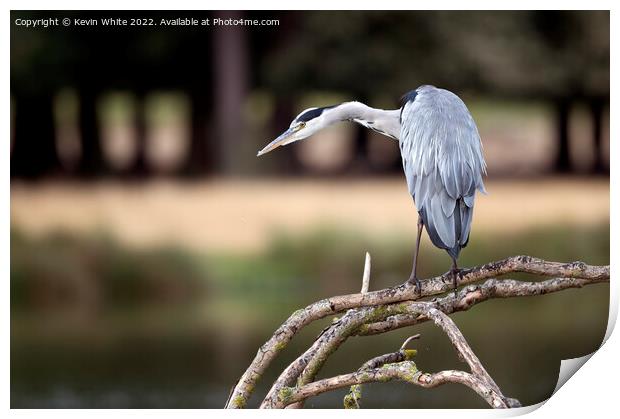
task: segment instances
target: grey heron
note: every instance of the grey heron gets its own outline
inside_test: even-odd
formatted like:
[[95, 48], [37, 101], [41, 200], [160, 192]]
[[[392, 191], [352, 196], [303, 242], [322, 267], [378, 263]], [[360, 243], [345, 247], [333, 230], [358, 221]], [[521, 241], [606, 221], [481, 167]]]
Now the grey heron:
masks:
[[476, 190], [486, 194], [482, 177], [487, 172], [481, 142], [477, 127], [467, 107], [458, 96], [447, 90], [428, 85], [424, 85], [404, 95], [400, 109], [390, 110], [376, 109], [355, 101], [332, 106], [306, 109], [295, 118], [286, 131], [258, 152], [258, 157], [280, 146], [302, 140], [328, 126], [343, 121], [353, 121], [398, 141], [408, 188], [418, 212], [417, 237], [410, 282], [415, 282], [417, 291], [421, 291], [421, 285], [417, 275], [417, 266], [421, 235], [424, 227], [434, 246], [447, 251], [452, 260], [452, 273], [456, 290], [458, 271], [457, 260], [461, 251], [468, 243], [471, 227]]

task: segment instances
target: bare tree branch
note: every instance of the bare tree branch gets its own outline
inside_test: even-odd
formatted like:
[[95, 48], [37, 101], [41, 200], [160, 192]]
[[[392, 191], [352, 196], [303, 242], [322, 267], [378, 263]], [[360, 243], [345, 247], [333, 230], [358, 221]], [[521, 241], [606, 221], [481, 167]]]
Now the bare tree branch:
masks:
[[[355, 310], [349, 310], [342, 319], [338, 320], [323, 331], [312, 346], [285, 370], [274, 384], [260, 407], [273, 407], [278, 393], [282, 387], [291, 385], [296, 377], [298, 386], [311, 382], [328, 357], [332, 353], [364, 322], [364, 318], [369, 318], [374, 314], [374, 310], [366, 310], [362, 312], [352, 312]], [[361, 294], [367, 293], [369, 289], [371, 270], [371, 255], [366, 251], [362, 281]], [[287, 408], [303, 408], [303, 401], [287, 405]]]
[[[261, 405], [261, 408], [273, 407], [277, 400], [278, 392], [283, 388], [291, 385], [297, 380], [298, 385], [310, 382], [326, 360], [328, 356], [336, 350], [358, 327], [366, 322], [373, 314], [373, 310], [368, 310], [356, 312], [350, 310], [341, 318], [334, 322], [320, 333], [312, 346], [285, 369], [274, 383]], [[371, 255], [366, 251], [362, 282], [361, 293], [368, 293], [371, 271]], [[286, 406], [290, 408], [303, 408], [303, 401]]]
[[[417, 339], [421, 336], [417, 334], [406, 339], [398, 352], [383, 355], [373, 358], [362, 365], [358, 370], [359, 372], [378, 368], [386, 364], [390, 364], [405, 361], [412, 361], [417, 354], [417, 350], [411, 349], [405, 349], [407, 345], [411, 340]], [[356, 384], [351, 386], [348, 394], [344, 397], [343, 402], [345, 409], [359, 409], [360, 407], [359, 403], [362, 395], [362, 384]]]
[[[572, 278], [554, 278], [545, 281], [535, 282], [518, 281], [510, 279], [490, 279], [479, 285], [472, 285], [462, 288], [456, 296], [451, 293], [443, 297], [434, 300], [442, 312], [449, 314], [461, 311], [465, 311], [477, 304], [491, 299], [541, 295], [571, 288], [580, 288], [586, 285], [601, 282], [609, 282], [608, 278], [604, 280], [599, 278], [594, 279]], [[427, 317], [414, 314], [402, 314], [389, 317], [384, 321], [363, 326], [358, 330], [357, 335], [370, 335], [383, 333], [400, 328], [415, 325], [427, 321]]]
[[[231, 408], [241, 408], [245, 406], [258, 380], [271, 362], [301, 328], [318, 319], [354, 308], [382, 305], [412, 300], [449, 291], [452, 287], [451, 273], [446, 274], [423, 281], [421, 292], [417, 293], [413, 284], [405, 283], [399, 286], [378, 291], [334, 297], [319, 301], [293, 313], [287, 320], [259, 350], [253, 361], [235, 386], [226, 407]], [[565, 263], [549, 262], [527, 256], [518, 256], [461, 271], [459, 284], [466, 284], [512, 272], [524, 272], [534, 274], [560, 277], [546, 282], [544, 286], [539, 286], [534, 283], [526, 283], [527, 292], [523, 290], [519, 281], [509, 281], [503, 286], [499, 280], [494, 285], [495, 291], [485, 297], [484, 289], [480, 294], [481, 301], [489, 298], [540, 294], [557, 291], [572, 287], [578, 287], [594, 283], [609, 281], [609, 266], [590, 266], [580, 262]], [[391, 309], [390, 315], [383, 317], [384, 313], [378, 313], [373, 309], [373, 314], [366, 313], [369, 317], [368, 324], [374, 320], [374, 324], [362, 327], [360, 334], [381, 333], [380, 328], [387, 325], [381, 321], [386, 318], [397, 319], [395, 325], [402, 324], [404, 320], [411, 321], [411, 314], [397, 313], [397, 309]], [[459, 302], [464, 310], [477, 302], [475, 293], [468, 299]], [[444, 311], [445, 307], [439, 304], [439, 310]]]
[[[468, 364], [473, 375], [477, 378], [486, 383], [488, 387], [492, 389], [497, 396], [502, 398], [506, 407], [510, 407], [513, 403], [509, 398], [504, 397], [499, 387], [488, 373], [478, 358], [473, 351], [456, 325], [448, 315], [438, 309], [436, 305], [432, 303], [411, 303], [415, 305], [415, 311], [433, 320], [435, 324], [442, 328], [449, 338], [462, 359]], [[422, 310], [423, 305], [427, 306]], [[520, 406], [517, 400], [516, 404]]]
[[385, 318], [391, 315], [405, 313], [407, 312], [407, 306], [393, 304], [379, 307], [366, 307], [356, 310], [350, 310], [337, 321], [324, 330], [311, 347], [288, 366], [274, 383], [261, 405], [261, 408], [275, 407], [278, 399], [278, 395], [282, 388], [290, 386], [296, 381], [298, 386], [311, 382], [331, 354], [341, 346], [348, 337], [355, 333], [358, 328], [366, 323]]
[[426, 388], [432, 388], [447, 383], [456, 383], [465, 385], [473, 390], [493, 408], [505, 408], [510, 407], [504, 400], [502, 396], [498, 395], [487, 383], [472, 374], [461, 371], [449, 370], [431, 374], [419, 372], [411, 360], [392, 364], [387, 364], [379, 368], [355, 372], [313, 382], [306, 385], [296, 390], [289, 387], [281, 390], [277, 407], [284, 407], [289, 404], [303, 400], [333, 390], [349, 386], [375, 382], [385, 382], [397, 379]]
[[[413, 314], [422, 314], [431, 319], [446, 333], [459, 355], [470, 367], [471, 374], [464, 373], [459, 371], [445, 371], [437, 375], [431, 374], [424, 375], [421, 383], [412, 376], [411, 366], [416, 367], [413, 363], [409, 363], [409, 371], [405, 372], [398, 366], [383, 365], [383, 369], [394, 369], [394, 376], [379, 374], [377, 380], [384, 379], [389, 376], [393, 379], [399, 379], [416, 384], [433, 386], [446, 382], [455, 382], [464, 384], [476, 391], [494, 408], [506, 408], [520, 405], [517, 400], [508, 398], [503, 395], [499, 387], [484, 368], [482, 364], [466, 341], [459, 329], [449, 317], [438, 309], [435, 303], [427, 302], [406, 302], [398, 306]], [[333, 381], [329, 379], [315, 382], [322, 384], [311, 387], [312, 383], [298, 381], [297, 387], [280, 387], [277, 392], [277, 398], [269, 403], [263, 403], [262, 407], [269, 407], [282, 408], [291, 403], [298, 403], [307, 397], [299, 397], [297, 393], [315, 395], [330, 389], [341, 387], [343, 375]], [[407, 355], [403, 350], [393, 354], [384, 355], [373, 359], [364, 364], [356, 374], [362, 374], [359, 378], [363, 379], [363, 373], [377, 368], [380, 363], [384, 364], [391, 359], [405, 359]], [[352, 400], [357, 404], [361, 395], [361, 389], [355, 387], [350, 390], [353, 395]], [[356, 385], [363, 384], [356, 381]]]

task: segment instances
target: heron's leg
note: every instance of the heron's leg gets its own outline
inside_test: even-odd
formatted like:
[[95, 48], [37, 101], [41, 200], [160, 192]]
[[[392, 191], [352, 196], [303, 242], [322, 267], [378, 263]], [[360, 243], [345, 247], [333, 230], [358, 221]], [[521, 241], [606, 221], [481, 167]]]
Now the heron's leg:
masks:
[[417, 225], [417, 233], [416, 246], [413, 260], [413, 264], [412, 271], [410, 277], [408, 281], [411, 282], [415, 282], [416, 286], [416, 292], [421, 293], [421, 284], [417, 276], [417, 264], [422, 231], [423, 225], [422, 217], [419, 215]]
[[458, 283], [458, 277], [460, 270], [457, 265], [457, 261], [456, 258], [452, 257], [452, 265], [451, 272], [453, 276], [453, 283], [455, 296], [457, 291]]

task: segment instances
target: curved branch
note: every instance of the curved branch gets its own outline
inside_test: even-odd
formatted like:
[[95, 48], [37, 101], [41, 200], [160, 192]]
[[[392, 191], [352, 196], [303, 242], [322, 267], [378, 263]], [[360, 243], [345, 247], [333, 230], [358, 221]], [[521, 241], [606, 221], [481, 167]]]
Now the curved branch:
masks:
[[[483, 380], [501, 396], [501, 390], [486, 371], [458, 328], [450, 318], [439, 309], [436, 303], [428, 302], [405, 302], [383, 306], [363, 308], [356, 310], [350, 310], [340, 319], [324, 331], [309, 349], [286, 368], [272, 386], [260, 407], [265, 408], [273, 408], [278, 406], [278, 396], [283, 389], [292, 385], [297, 377], [296, 387], [300, 387], [311, 382], [332, 353], [336, 351], [361, 325], [373, 318], [385, 318], [394, 313], [406, 313], [410, 316], [417, 317], [421, 315], [433, 320], [448, 336], [460, 357], [467, 362], [473, 374]], [[369, 369], [366, 365], [361, 368]]]
[[329, 391], [345, 387], [375, 382], [385, 382], [397, 379], [403, 381], [426, 388], [432, 388], [447, 383], [456, 383], [464, 385], [472, 389], [493, 408], [505, 408], [510, 407], [504, 400], [502, 396], [498, 395], [487, 383], [472, 374], [461, 371], [449, 370], [431, 374], [419, 372], [411, 360], [398, 363], [385, 365], [379, 368], [355, 372], [313, 382], [296, 389], [288, 387], [280, 391], [277, 407], [283, 407]]
[[[398, 352], [391, 353], [378, 356], [364, 363], [358, 370], [358, 372], [379, 368], [386, 364], [391, 364], [406, 361], [412, 361], [417, 354], [417, 350], [413, 349], [405, 349], [406, 345], [412, 340], [421, 337], [417, 334], [406, 339]], [[345, 409], [357, 409], [360, 407], [359, 402], [361, 400], [362, 390], [362, 384], [356, 384], [351, 386], [348, 394], [344, 397], [343, 402]], [[303, 402], [298, 402], [295, 404], [300, 404]]]
[[361, 326], [370, 321], [384, 319], [389, 316], [408, 312], [408, 308], [401, 305], [394, 304], [380, 307], [367, 307], [356, 310], [350, 310], [341, 318], [324, 330], [315, 341], [312, 346], [301, 355], [284, 370], [272, 386], [261, 405], [261, 408], [275, 407], [278, 394], [282, 388], [292, 385], [297, 379], [297, 385], [303, 385], [312, 381], [329, 356], [343, 344], [347, 338], [356, 332]]
[[[428, 302], [408, 302], [385, 306], [386, 309], [393, 306], [414, 314], [422, 314], [431, 319], [446, 333], [459, 355], [470, 367], [471, 374], [460, 371], [444, 371], [434, 374], [418, 374], [417, 368], [406, 351], [402, 350], [392, 354], [383, 355], [372, 359], [364, 364], [355, 374], [318, 381], [314, 383], [298, 381], [296, 388], [282, 387], [278, 389], [276, 399], [262, 406], [267, 407], [283, 408], [293, 403], [298, 404], [310, 396], [344, 386], [351, 380], [360, 380], [352, 384], [353, 401], [356, 405], [361, 394], [361, 390], [358, 386], [365, 382], [398, 379], [426, 387], [432, 387], [448, 382], [453, 382], [463, 384], [473, 389], [494, 408], [504, 408], [521, 406], [517, 400], [505, 397], [473, 351], [456, 325], [448, 316], [438, 309], [436, 303]], [[346, 314], [356, 313], [352, 311]]]
[[[414, 284], [406, 283], [399, 286], [372, 292], [339, 296], [321, 300], [293, 313], [276, 331], [270, 339], [260, 347], [254, 359], [235, 386], [227, 403], [226, 408], [241, 408], [245, 406], [257, 382], [271, 362], [301, 328], [316, 320], [353, 308], [371, 306], [418, 299], [422, 297], [440, 294], [452, 289], [452, 274], [448, 273], [423, 281], [420, 293], [416, 292]], [[580, 286], [609, 280], [609, 266], [589, 266], [582, 262], [563, 263], [549, 262], [527, 256], [517, 256], [461, 271], [459, 281], [462, 285], [512, 272], [522, 272], [547, 276], [560, 276], [555, 280], [560, 282], [574, 278], [581, 279], [572, 286]], [[547, 292], [551, 292], [566, 288], [561, 286], [552, 288]]]
[[[447, 335], [461, 358], [467, 363], [473, 375], [487, 384], [508, 407], [514, 404], [508, 398], [504, 397], [499, 387], [488, 373], [467, 342], [464, 336], [450, 317], [439, 309], [434, 303], [413, 303], [411, 305], [415, 305], [414, 310], [433, 320]], [[428, 307], [424, 310], [419, 306], [426, 306]], [[517, 400], [515, 404], [521, 406]]]

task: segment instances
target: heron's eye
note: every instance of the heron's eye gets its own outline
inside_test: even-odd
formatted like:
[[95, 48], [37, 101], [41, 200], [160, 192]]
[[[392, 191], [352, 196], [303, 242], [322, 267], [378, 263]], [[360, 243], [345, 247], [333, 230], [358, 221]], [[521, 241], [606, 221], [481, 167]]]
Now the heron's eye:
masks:
[[305, 127], [306, 126], [306, 122], [303, 122], [303, 121], [298, 124], [298, 129], [301, 129]]

